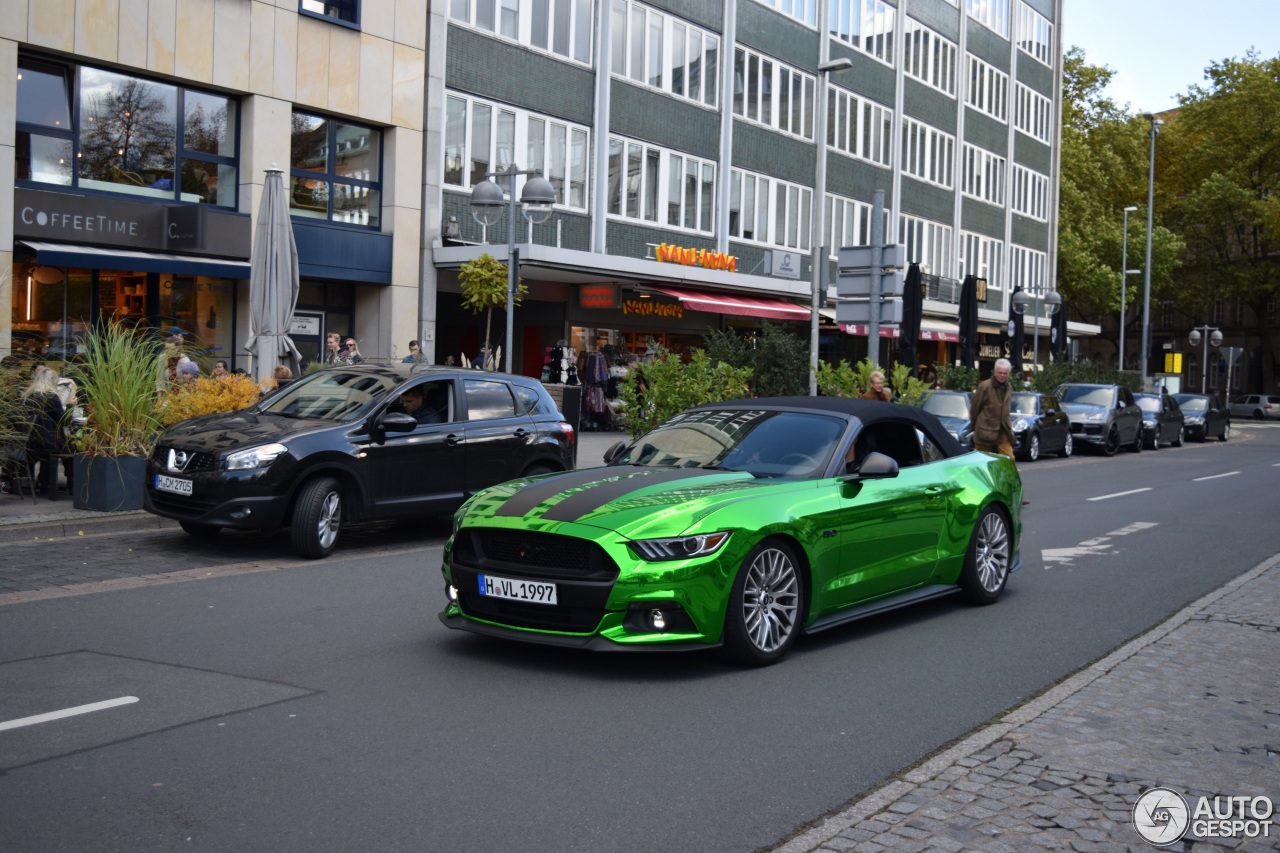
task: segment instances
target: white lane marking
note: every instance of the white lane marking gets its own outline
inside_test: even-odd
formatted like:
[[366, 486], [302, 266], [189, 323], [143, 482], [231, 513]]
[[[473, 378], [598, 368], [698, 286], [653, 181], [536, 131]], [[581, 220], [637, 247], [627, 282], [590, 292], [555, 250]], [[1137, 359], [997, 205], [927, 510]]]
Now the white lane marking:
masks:
[[1123, 536], [1156, 527], [1159, 523], [1136, 522], [1111, 532], [1105, 535], [1082, 541], [1077, 546], [1057, 549], [1041, 549], [1042, 563], [1070, 564], [1075, 557], [1106, 555], [1114, 552], [1108, 551], [1113, 545], [1109, 542], [1112, 537]]
[[1089, 501], [1098, 501], [1150, 491], [1151, 487], [1146, 487], [1137, 489], [1095, 497], [1087, 499]]
[[1107, 536], [1122, 536], [1137, 532], [1158, 526], [1158, 523], [1140, 522], [1136, 522], [1123, 528], [1108, 533]]
[[1236, 475], [1240, 473], [1239, 470], [1225, 473], [1197, 478], [1193, 478], [1193, 482], [1198, 482]]
[[135, 703], [139, 701], [138, 697], [130, 696], [126, 696], [112, 699], [22, 718], [0, 723], [0, 731], [18, 728], [103, 710], [114, 707]]

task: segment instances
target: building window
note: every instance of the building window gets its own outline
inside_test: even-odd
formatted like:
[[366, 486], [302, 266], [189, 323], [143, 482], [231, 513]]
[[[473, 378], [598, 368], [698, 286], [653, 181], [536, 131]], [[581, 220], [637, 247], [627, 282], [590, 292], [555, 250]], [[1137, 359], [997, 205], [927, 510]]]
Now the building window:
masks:
[[1015, 245], [1010, 248], [1011, 264], [1009, 288], [1011, 293], [1019, 287], [1032, 292], [1047, 286], [1047, 253]]
[[902, 172], [925, 181], [949, 188], [954, 184], [953, 170], [955, 141], [953, 136], [916, 120], [904, 117], [903, 122], [902, 157]]
[[772, 7], [783, 14], [794, 18], [812, 27], [816, 25], [816, 0], [759, 0], [757, 1]]
[[1173, 301], [1164, 300], [1160, 304], [1160, 327], [1162, 330], [1173, 329], [1175, 320]]
[[521, 169], [539, 170], [555, 187], [557, 205], [585, 212], [588, 204], [587, 182], [588, 132], [586, 128], [519, 109], [450, 93], [446, 99], [446, 121], [443, 183], [454, 188], [468, 189], [485, 180], [487, 173], [506, 169], [514, 159]]
[[965, 7], [968, 15], [1007, 40], [1009, 34], [1009, 0], [966, 0]]
[[922, 24], [908, 18], [905, 25], [904, 62], [905, 73], [953, 97], [956, 91], [957, 46]]
[[851, 45], [887, 64], [894, 65], [893, 45], [897, 10], [881, 0], [832, 0], [829, 11], [829, 30], [832, 37]]
[[1049, 177], [1015, 163], [1013, 174], [1013, 186], [1012, 209], [1016, 212], [1041, 221], [1047, 221], [1049, 208]]
[[734, 169], [731, 174], [729, 226], [729, 237], [808, 251], [810, 244], [810, 219], [812, 207], [812, 189], [741, 170]]
[[1220, 325], [1224, 324], [1225, 310], [1225, 301], [1222, 299], [1214, 299], [1212, 309], [1212, 317], [1211, 322]]
[[922, 267], [940, 276], [949, 277], [951, 270], [951, 255], [952, 229], [948, 226], [928, 220], [904, 214], [899, 218], [900, 237], [898, 241], [906, 246], [907, 258], [909, 262], [919, 263]]
[[733, 109], [734, 115], [812, 141], [815, 88], [815, 78], [769, 57], [738, 47], [735, 51]]
[[1006, 159], [1000, 156], [974, 145], [966, 143], [963, 147], [962, 160], [962, 193], [995, 205], [1003, 205], [1005, 192]]
[[1006, 73], [971, 55], [967, 59], [968, 75], [965, 99], [968, 105], [1002, 122], [1007, 122], [1009, 89], [1009, 77]]
[[1053, 128], [1052, 119], [1052, 105], [1051, 100], [1019, 82], [1015, 89], [1015, 128], [1047, 144], [1051, 142]]
[[[840, 247], [870, 245], [871, 218], [873, 209], [870, 204], [836, 196], [828, 195], [826, 199], [826, 222], [829, 229], [827, 244], [832, 259], [837, 259]], [[888, 210], [883, 213], [887, 221]], [[887, 233], [887, 227], [883, 233]]]
[[713, 226], [715, 195], [715, 163], [632, 140], [610, 136], [608, 159], [608, 214], [693, 231], [710, 233]]
[[322, 17], [356, 26], [360, 25], [360, 5], [359, 0], [300, 0], [300, 11], [309, 15]]
[[887, 167], [892, 166], [892, 109], [833, 86], [828, 90], [828, 145], [839, 152]]
[[1238, 326], [1242, 326], [1246, 321], [1246, 305], [1244, 299], [1237, 299], [1235, 302], [1235, 324]]
[[381, 154], [381, 130], [339, 119], [295, 111], [291, 117], [290, 210], [292, 216], [327, 220], [332, 222], [376, 228], [380, 226]]
[[535, 49], [583, 64], [590, 64], [592, 60], [593, 0], [448, 0], [449, 16], [452, 20]]
[[1054, 59], [1051, 50], [1053, 39], [1053, 25], [1042, 15], [1020, 0], [1017, 7], [1017, 42], [1019, 49], [1031, 56], [1046, 66], [1053, 67]]
[[237, 151], [238, 103], [232, 98], [85, 66], [77, 66], [23, 56], [18, 63], [15, 163], [15, 179], [22, 185], [55, 186], [236, 208], [237, 202]]
[[675, 96], [714, 108], [718, 103], [717, 84], [720, 42], [717, 36], [674, 17], [629, 0], [613, 0], [613, 22], [612, 72], [616, 75]]
[[956, 277], [963, 277], [971, 274], [977, 277], [986, 279], [993, 289], [1002, 289], [1003, 285], [1001, 278], [1002, 243], [997, 239], [971, 232], [962, 232], [961, 237], [962, 250]]

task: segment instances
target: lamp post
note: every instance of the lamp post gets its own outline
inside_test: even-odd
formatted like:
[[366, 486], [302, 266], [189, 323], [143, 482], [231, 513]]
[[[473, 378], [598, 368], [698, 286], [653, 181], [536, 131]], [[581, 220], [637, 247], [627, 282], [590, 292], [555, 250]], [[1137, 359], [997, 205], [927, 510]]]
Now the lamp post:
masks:
[[[826, 104], [830, 72], [852, 68], [852, 60], [847, 57], [818, 63], [818, 69], [820, 77], [819, 96], [819, 108], [815, 112], [816, 164], [812, 220], [814, 232], [811, 238], [812, 250], [809, 395], [817, 396], [817, 374], [819, 359], [819, 339], [820, 309], [826, 302], [826, 276], [829, 263], [825, 240], [827, 236], [825, 209], [827, 113]], [[823, 38], [824, 48], [827, 40]]]
[[[1019, 291], [1013, 295], [1012, 301], [1014, 310], [1019, 314], [1025, 314], [1028, 302], [1034, 302], [1033, 308], [1035, 320], [1033, 350], [1033, 364], [1035, 371], [1039, 373], [1038, 350], [1042, 285], [1034, 285], [1034, 297], [1028, 295], [1026, 290]], [[1052, 317], [1061, 306], [1062, 298], [1056, 291], [1050, 291], [1043, 299], [1047, 317]]]
[[[513, 161], [505, 170], [486, 173], [486, 180], [474, 186], [470, 203], [475, 221], [488, 228], [500, 219], [504, 205], [508, 210], [508, 278], [506, 312], [504, 371], [512, 373], [513, 341], [513, 320], [515, 300], [518, 287], [518, 272], [519, 258], [515, 243], [516, 215], [515, 195], [516, 175], [534, 176], [526, 181], [521, 198], [521, 214], [532, 224], [541, 224], [549, 218], [556, 198], [555, 189], [548, 180], [542, 177], [540, 170], [519, 170]], [[495, 177], [509, 177], [510, 199], [505, 196], [502, 189], [493, 181]]]
[[1202, 331], [1208, 338], [1203, 353], [1202, 376], [1202, 386], [1201, 393], [1205, 395], [1207, 384], [1207, 366], [1208, 350], [1210, 346], [1216, 347], [1220, 346], [1222, 339], [1221, 331], [1216, 327], [1206, 325], [1199, 327], [1194, 327], [1189, 334], [1189, 344], [1193, 347], [1200, 345], [1202, 340]]
[[1119, 337], [1119, 371], [1124, 371], [1125, 349], [1126, 303], [1127, 275], [1139, 272], [1127, 268], [1127, 229], [1128, 213], [1137, 211], [1137, 206], [1126, 206], [1123, 210], [1122, 278], [1122, 286]]
[[1150, 304], [1154, 186], [1155, 153], [1156, 137], [1164, 122], [1151, 113], [1144, 113], [1142, 117], [1149, 120], [1151, 124], [1149, 134], [1150, 138], [1149, 177], [1147, 214], [1146, 252], [1144, 275], [1144, 299], [1142, 333], [1142, 339], [1140, 351], [1141, 365], [1141, 386], [1144, 391], [1149, 388]]

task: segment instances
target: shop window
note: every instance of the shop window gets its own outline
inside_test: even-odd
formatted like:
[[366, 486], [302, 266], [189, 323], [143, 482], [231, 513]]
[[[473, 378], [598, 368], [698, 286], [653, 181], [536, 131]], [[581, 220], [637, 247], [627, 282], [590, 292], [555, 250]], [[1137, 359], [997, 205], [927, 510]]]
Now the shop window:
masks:
[[210, 359], [219, 358], [229, 361], [237, 355], [234, 345], [232, 323], [235, 305], [235, 284], [230, 280], [197, 276], [161, 275], [156, 325], [162, 329], [175, 326], [186, 332], [186, 342]]
[[293, 216], [327, 220], [331, 222], [375, 228], [380, 226], [381, 164], [381, 131], [374, 128], [317, 115], [294, 112], [292, 118], [290, 180], [290, 208]]
[[73, 357], [77, 350], [77, 340], [88, 331], [91, 320], [92, 285], [89, 271], [81, 269], [66, 269], [23, 263], [14, 264], [14, 281], [11, 320], [13, 354], [28, 353], [56, 359]]
[[15, 149], [16, 180], [22, 185], [46, 187], [50, 185], [235, 208], [237, 203], [238, 168], [236, 150], [238, 103], [232, 98], [87, 66], [76, 66], [26, 56], [19, 58]]
[[357, 26], [360, 22], [360, 5], [359, 0], [301, 0], [300, 7], [301, 12], [308, 15], [321, 17]]

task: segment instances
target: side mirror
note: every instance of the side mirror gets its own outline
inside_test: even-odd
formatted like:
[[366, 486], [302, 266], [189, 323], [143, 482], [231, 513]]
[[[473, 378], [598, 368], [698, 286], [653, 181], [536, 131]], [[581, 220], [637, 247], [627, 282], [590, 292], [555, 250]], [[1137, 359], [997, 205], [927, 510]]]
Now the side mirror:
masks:
[[603, 460], [606, 464], [610, 464], [623, 453], [628, 445], [627, 442], [619, 441], [607, 449], [603, 455]]
[[418, 425], [417, 421], [410, 415], [402, 412], [390, 412], [383, 415], [377, 422], [377, 428], [381, 431], [395, 433], [412, 432]]
[[866, 479], [896, 478], [899, 473], [899, 465], [894, 459], [880, 452], [873, 451], [867, 455], [858, 469], [847, 476], [849, 480]]

